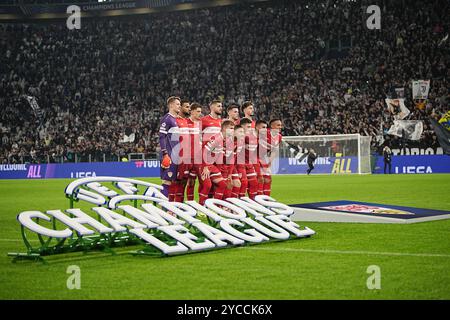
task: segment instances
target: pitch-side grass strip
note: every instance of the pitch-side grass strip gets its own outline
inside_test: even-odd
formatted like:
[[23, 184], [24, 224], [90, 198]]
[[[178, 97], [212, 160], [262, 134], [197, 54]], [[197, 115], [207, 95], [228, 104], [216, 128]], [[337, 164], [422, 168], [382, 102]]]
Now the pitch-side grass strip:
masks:
[[240, 247], [240, 249], [254, 250], [277, 251], [297, 252], [318, 253], [344, 254], [349, 254], [372, 255], [398, 256], [424, 257], [437, 257], [450, 258], [450, 254], [442, 254], [420, 253], [410, 253], [388, 252], [384, 252], [362, 251], [353, 251], [331, 250], [309, 249], [282, 248], [271, 248], [249, 247]]

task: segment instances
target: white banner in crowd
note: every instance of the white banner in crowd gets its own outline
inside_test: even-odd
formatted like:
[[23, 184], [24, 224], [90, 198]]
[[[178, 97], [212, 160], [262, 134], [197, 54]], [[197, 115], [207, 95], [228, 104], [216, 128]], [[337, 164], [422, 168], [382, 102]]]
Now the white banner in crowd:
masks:
[[412, 81], [412, 91], [413, 99], [427, 99], [428, 97], [430, 86], [430, 80], [415, 80], [417, 81]]
[[29, 104], [36, 118], [40, 120], [41, 122], [44, 116], [44, 112], [40, 107], [37, 102], [36, 97], [27, 95], [22, 96], [26, 99]]
[[395, 120], [393, 124], [387, 133], [387, 134], [394, 135], [402, 138], [404, 133], [404, 138], [411, 140], [420, 140], [423, 130], [423, 125], [422, 121], [416, 120]]
[[402, 120], [406, 118], [410, 113], [410, 110], [405, 106], [404, 99], [385, 99], [389, 112], [393, 115], [394, 120]]

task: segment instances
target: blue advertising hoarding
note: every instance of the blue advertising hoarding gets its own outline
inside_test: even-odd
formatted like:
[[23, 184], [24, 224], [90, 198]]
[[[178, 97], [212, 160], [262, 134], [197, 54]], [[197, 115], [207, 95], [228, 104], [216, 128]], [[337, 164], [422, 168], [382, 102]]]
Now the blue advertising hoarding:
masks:
[[[441, 173], [450, 173], [450, 156], [446, 155], [406, 155], [402, 156], [392, 156], [392, 174], [418, 174]], [[343, 174], [358, 173], [358, 157], [325, 157], [323, 158], [318, 158], [314, 164], [314, 169], [311, 174]], [[306, 159], [302, 160], [301, 162], [294, 158], [280, 158], [279, 164], [273, 163], [272, 172], [278, 174], [305, 174], [308, 168]], [[375, 165], [372, 173], [376, 174], [380, 174], [384, 173], [384, 161], [382, 155], [375, 159]]]
[[[144, 177], [159, 177], [160, 171], [159, 160], [142, 160], [144, 161], [121, 162], [87, 163], [43, 164], [4, 164], [0, 165], [0, 179], [37, 179], [60, 178], [80, 178], [92, 176]], [[418, 155], [416, 156], [394, 156], [392, 159], [392, 173], [405, 174], [446, 173], [450, 173], [450, 156], [444, 155]], [[316, 160], [312, 174], [345, 174], [358, 173], [358, 161], [357, 157], [323, 157]], [[308, 167], [306, 159], [299, 161], [295, 158], [281, 158], [273, 163], [272, 170], [272, 174], [305, 174]], [[378, 174], [383, 172], [384, 166], [383, 157], [377, 157], [373, 173]]]
[[[393, 156], [391, 166], [392, 164], [392, 174], [419, 174], [442, 173], [450, 173], [450, 155], [405, 155], [403, 156]], [[382, 156], [377, 158], [375, 167], [373, 171], [374, 174], [384, 174], [384, 160]]]
[[[311, 174], [343, 174], [358, 173], [358, 157], [318, 157], [314, 163], [314, 169]], [[272, 173], [277, 174], [305, 174], [308, 168], [307, 160], [306, 158], [300, 161], [296, 158], [280, 158], [278, 162], [275, 161], [272, 166]]]
[[80, 178], [96, 176], [138, 177], [159, 177], [160, 171], [158, 160], [146, 160], [144, 161], [121, 162], [83, 163], [47, 164], [6, 164], [0, 165], [0, 179], [37, 179], [60, 178]]

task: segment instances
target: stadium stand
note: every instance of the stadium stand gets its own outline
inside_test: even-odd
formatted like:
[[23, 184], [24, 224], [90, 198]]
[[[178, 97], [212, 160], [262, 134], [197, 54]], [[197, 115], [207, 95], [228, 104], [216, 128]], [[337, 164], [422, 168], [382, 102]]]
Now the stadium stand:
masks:
[[[405, 87], [407, 107], [413, 112], [409, 119], [427, 120], [430, 116], [438, 117], [447, 111], [449, 100], [449, 41], [442, 41], [449, 30], [449, 2], [444, 0], [422, 1], [375, 1], [382, 9], [382, 30], [368, 30], [365, 26], [367, 1], [315, 1], [274, 1], [180, 12], [173, 12], [117, 19], [82, 20], [81, 30], [67, 30], [65, 22], [22, 24], [0, 24], [0, 44], [2, 48], [0, 59], [0, 163], [98, 161], [114, 161], [132, 153], [154, 154], [158, 149], [157, 134], [159, 119], [165, 109], [165, 99], [172, 94], [205, 104], [218, 96], [227, 104], [252, 99], [256, 107], [256, 118], [284, 118], [284, 135], [306, 135], [356, 133], [372, 136], [372, 148], [382, 148], [376, 140], [393, 124], [383, 99], [394, 96], [396, 87]], [[411, 100], [411, 80], [432, 79], [428, 103], [423, 111], [415, 108]], [[429, 123], [425, 120], [423, 137], [416, 145], [436, 147], [438, 143]], [[35, 96], [44, 115], [39, 122], [22, 95]], [[133, 133], [133, 142], [120, 142]], [[391, 147], [399, 142], [391, 139]]]
[[90, 3], [106, 2], [110, 2], [119, 1], [117, 0], [105, 0], [101, 1], [97, 0], [3, 0], [1, 4], [21, 5], [28, 4], [62, 4], [60, 3], [67, 4]]

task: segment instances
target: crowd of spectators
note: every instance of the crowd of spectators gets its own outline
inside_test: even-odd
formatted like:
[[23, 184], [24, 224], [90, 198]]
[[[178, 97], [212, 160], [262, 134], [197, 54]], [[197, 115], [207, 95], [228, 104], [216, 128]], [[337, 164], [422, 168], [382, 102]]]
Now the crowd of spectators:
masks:
[[[97, 3], [104, 3], [124, 1], [133, 1], [131, 0], [2, 0], [0, 4], [11, 5], [45, 5], [68, 4], [76, 4]], [[171, 5], [181, 3], [192, 2], [196, 0], [143, 0], [150, 4], [154, 4], [158, 6], [165, 5]]]
[[[0, 163], [118, 160], [130, 153], [153, 154], [159, 150], [157, 140], [159, 119], [165, 112], [165, 99], [172, 94], [205, 104], [219, 96], [225, 105], [250, 99], [255, 103], [257, 119], [283, 118], [285, 135], [309, 135], [358, 133], [372, 136], [372, 147], [379, 147], [380, 139], [392, 123], [392, 117], [387, 111], [384, 99], [395, 94], [394, 88], [404, 87], [407, 107], [412, 111], [409, 119], [424, 120], [424, 137], [415, 145], [437, 147], [437, 140], [426, 119], [445, 113], [448, 108], [449, 40], [444, 39], [449, 29], [449, 2], [445, 0], [419, 1], [389, 1], [301, 0], [246, 4], [181, 12], [172, 12], [122, 19], [82, 19], [80, 30], [68, 30], [65, 21], [42, 24], [0, 24], [0, 97]], [[431, 79], [431, 89], [425, 111], [417, 110], [411, 100], [411, 80]], [[365, 24], [369, 16], [365, 10], [373, 1], [381, 6], [381, 30], [369, 30]], [[35, 96], [45, 115], [42, 121], [37, 120], [23, 95]], [[136, 136], [133, 142], [120, 142], [132, 133]]]

